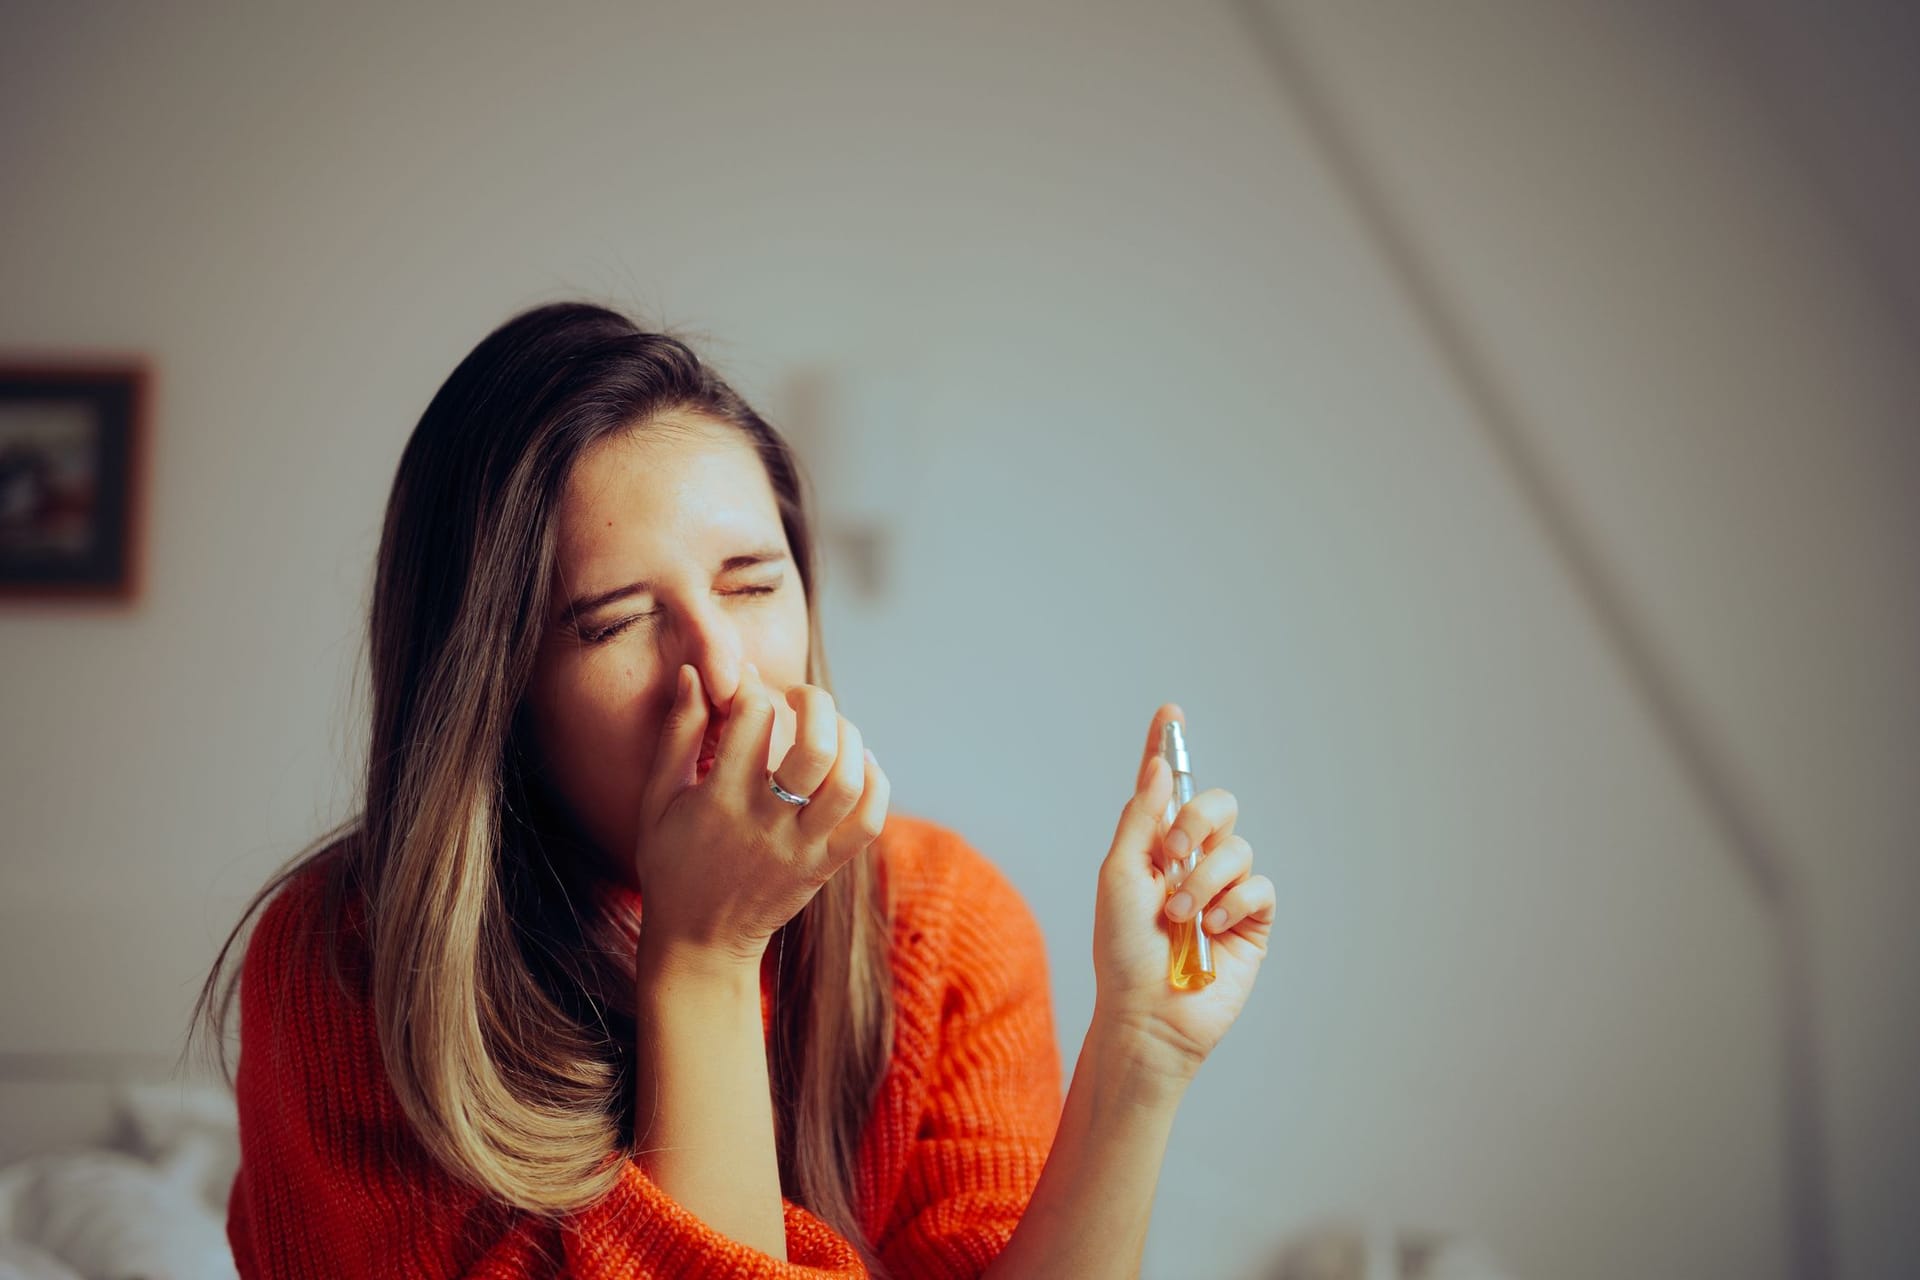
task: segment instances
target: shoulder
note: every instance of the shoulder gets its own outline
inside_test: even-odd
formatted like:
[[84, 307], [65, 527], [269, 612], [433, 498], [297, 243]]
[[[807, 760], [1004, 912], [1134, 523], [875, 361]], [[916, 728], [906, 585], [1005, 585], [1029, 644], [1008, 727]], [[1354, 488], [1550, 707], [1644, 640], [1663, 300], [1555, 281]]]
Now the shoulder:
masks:
[[932, 984], [943, 990], [984, 980], [1003, 983], [1045, 977], [1046, 950], [1039, 924], [1027, 900], [1003, 870], [956, 831], [930, 820], [903, 814], [890, 814], [879, 843], [894, 913], [893, 933], [896, 961], [903, 987]]
[[1030, 922], [1033, 916], [1023, 896], [1003, 870], [956, 831], [926, 818], [891, 813], [879, 843], [896, 912], [924, 927], [955, 923], [957, 918], [978, 918], [985, 909], [1006, 910]]
[[279, 877], [259, 911], [245, 951], [239, 983], [239, 1059], [234, 1084], [240, 1110], [243, 1145], [251, 1138], [255, 1146], [246, 1159], [271, 1162], [277, 1158], [262, 1151], [284, 1140], [340, 1160], [356, 1159], [354, 1143], [371, 1135], [389, 1151], [400, 1152], [410, 1132], [384, 1068], [370, 990], [371, 960], [361, 899], [345, 876], [344, 860], [330, 853], [313, 856]]
[[242, 1029], [251, 1021], [278, 1021], [289, 1016], [311, 1014], [314, 1005], [351, 1006], [350, 992], [363, 989], [369, 966], [362, 906], [345, 882], [342, 850], [336, 845], [305, 859], [270, 883], [267, 896], [259, 909], [243, 953], [241, 977]]

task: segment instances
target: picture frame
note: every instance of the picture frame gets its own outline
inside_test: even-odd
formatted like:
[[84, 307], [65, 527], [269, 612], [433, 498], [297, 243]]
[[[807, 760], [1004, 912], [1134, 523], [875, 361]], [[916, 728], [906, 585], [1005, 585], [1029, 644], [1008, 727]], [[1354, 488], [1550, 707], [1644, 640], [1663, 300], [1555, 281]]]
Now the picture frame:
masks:
[[133, 602], [140, 594], [149, 383], [149, 366], [138, 360], [79, 362], [0, 360], [0, 601], [40, 599], [94, 599]]

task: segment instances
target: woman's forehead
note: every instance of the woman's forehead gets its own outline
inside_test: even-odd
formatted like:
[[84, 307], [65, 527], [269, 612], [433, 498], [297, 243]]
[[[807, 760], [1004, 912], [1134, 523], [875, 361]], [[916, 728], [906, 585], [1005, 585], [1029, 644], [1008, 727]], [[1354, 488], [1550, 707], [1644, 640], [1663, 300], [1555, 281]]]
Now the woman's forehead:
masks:
[[730, 554], [725, 546], [744, 538], [756, 543], [781, 537], [778, 505], [762, 462], [748, 438], [733, 428], [715, 425], [681, 429], [642, 429], [601, 440], [576, 462], [565, 489], [559, 514], [559, 552], [572, 577], [594, 572], [604, 560], [608, 569], [643, 570], [650, 566], [633, 562]]

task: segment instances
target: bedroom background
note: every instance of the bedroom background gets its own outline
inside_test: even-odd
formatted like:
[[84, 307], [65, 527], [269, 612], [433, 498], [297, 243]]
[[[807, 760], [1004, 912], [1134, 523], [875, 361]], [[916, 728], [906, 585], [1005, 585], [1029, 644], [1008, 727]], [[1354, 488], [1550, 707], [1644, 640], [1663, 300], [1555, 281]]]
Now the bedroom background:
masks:
[[[381, 508], [405, 434], [458, 356], [520, 306], [584, 294], [702, 334], [743, 392], [796, 434], [828, 507], [825, 629], [844, 706], [888, 761], [897, 807], [953, 825], [1009, 872], [1047, 931], [1062, 1055], [1069, 1068], [1092, 1007], [1091, 882], [1152, 707], [1176, 699], [1191, 721], [1199, 784], [1229, 786], [1282, 904], [1261, 991], [1185, 1103], [1157, 1196], [1146, 1275], [1307, 1276], [1428, 1233], [1512, 1277], [1892, 1277], [1912, 1274], [1920, 1168], [1920, 802], [1920, 362], [1918, 25], [1899, 4], [1473, 2], [1443, 6], [1044, 0], [908, 7], [863, 0], [583, 7], [34, 3], [0, 7], [0, 356], [139, 356], [153, 369], [141, 591], [131, 603], [0, 601], [0, 1226], [25, 1231], [22, 1171], [75, 1146], [123, 1147], [217, 1207], [224, 1177], [218, 1105], [166, 1077], [204, 968], [250, 892], [351, 805], [362, 711], [349, 698]], [[1011, 777], [993, 748], [1008, 716], [1027, 723], [1050, 769]], [[1348, 1223], [1351, 1248], [1300, 1252]], [[108, 1219], [64, 1224], [97, 1244]]]

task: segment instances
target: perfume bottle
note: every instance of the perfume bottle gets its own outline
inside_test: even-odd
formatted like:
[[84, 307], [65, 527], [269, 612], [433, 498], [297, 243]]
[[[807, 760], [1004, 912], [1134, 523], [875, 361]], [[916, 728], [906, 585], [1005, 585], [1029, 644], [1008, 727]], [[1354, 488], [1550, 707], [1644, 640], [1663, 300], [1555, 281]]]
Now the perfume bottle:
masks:
[[[1211, 950], [1211, 940], [1200, 925], [1206, 903], [1200, 903], [1190, 919], [1174, 924], [1168, 978], [1177, 989], [1197, 989], [1210, 983], [1216, 975]], [[1162, 727], [1161, 756], [1169, 766], [1174, 786], [1164, 817], [1162, 835], [1171, 827], [1182, 807], [1193, 798], [1194, 790], [1189, 757], [1182, 725], [1177, 721], [1169, 721]], [[1195, 870], [1202, 851], [1196, 844], [1180, 861], [1188, 874]]]

